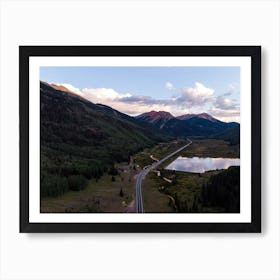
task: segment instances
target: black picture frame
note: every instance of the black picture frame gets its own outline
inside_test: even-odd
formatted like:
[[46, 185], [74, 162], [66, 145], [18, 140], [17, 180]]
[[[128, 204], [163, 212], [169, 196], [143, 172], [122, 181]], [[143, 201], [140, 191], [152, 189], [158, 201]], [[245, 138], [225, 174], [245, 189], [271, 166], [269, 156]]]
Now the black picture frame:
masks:
[[[61, 232], [67, 233], [98, 232], [103, 233], [107, 232], [116, 233], [126, 232], [127, 233], [165, 233], [187, 232], [198, 233], [208, 233], [219, 232], [226, 233], [249, 232], [261, 232], [261, 46], [19, 46], [19, 88], [20, 106], [19, 110], [20, 120], [20, 232], [24, 233]], [[34, 223], [29, 221], [29, 120], [29, 58], [33, 56], [103, 56], [107, 57], [114, 56], [202, 56], [246, 56], [251, 58], [251, 173], [251, 223], [246, 223], [146, 223], [46, 223]]]

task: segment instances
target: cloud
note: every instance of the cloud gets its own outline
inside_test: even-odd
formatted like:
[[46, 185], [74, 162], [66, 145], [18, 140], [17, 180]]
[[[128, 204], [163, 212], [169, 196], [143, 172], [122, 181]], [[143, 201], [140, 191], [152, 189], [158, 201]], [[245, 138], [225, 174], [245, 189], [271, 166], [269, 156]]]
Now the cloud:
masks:
[[76, 93], [82, 97], [94, 103], [99, 103], [104, 104], [122, 112], [132, 115], [140, 114], [144, 112], [153, 110], [157, 111], [162, 110], [167, 110], [172, 111], [172, 108], [167, 106], [168, 100], [155, 99], [149, 96], [135, 95], [128, 93], [120, 93], [110, 88], [89, 88], [79, 89], [69, 84], [62, 84], [70, 90]]
[[226, 122], [230, 122], [234, 121], [236, 122], [240, 122], [240, 106], [239, 102], [235, 99], [229, 97], [233, 94], [230, 92], [228, 92], [224, 94], [216, 97], [214, 102], [211, 104], [213, 105], [209, 111], [210, 114], [219, 119]]
[[109, 88], [88, 88], [80, 89], [70, 84], [62, 83], [55, 83], [60, 86], [60, 85], [65, 87], [71, 91], [85, 98], [94, 103], [98, 103], [99, 100], [117, 100], [119, 99], [132, 97], [132, 95], [128, 93], [119, 93], [113, 89]]
[[229, 95], [227, 92], [226, 94], [216, 97], [214, 104], [216, 108], [224, 110], [239, 110], [240, 105], [239, 104], [236, 100], [228, 97]]
[[94, 103], [100, 103], [111, 107], [115, 109], [130, 115], [136, 115], [153, 110], [156, 111], [169, 111], [175, 116], [177, 116], [189, 113], [196, 113], [207, 112], [217, 118], [226, 121], [239, 121], [239, 105], [235, 100], [230, 98], [230, 94], [228, 93], [218, 96], [214, 96], [214, 90], [205, 86], [201, 83], [197, 82], [193, 87], [184, 88], [178, 91], [178, 93], [169, 98], [163, 99], [155, 98], [148, 96], [139, 95], [132, 93], [122, 93], [110, 88], [87, 88], [81, 89], [69, 84], [61, 84], [82, 97]]
[[232, 92], [228, 92], [224, 94], [222, 95], [224, 96], [228, 96], [232, 95]]
[[130, 96], [121, 98], [120, 101], [123, 102], [130, 104], [133, 103], [138, 102], [140, 104], [160, 104], [161, 102], [160, 100], [156, 99], [154, 99], [148, 96], [136, 95], [132, 95]]
[[176, 98], [175, 96], [175, 102], [180, 103], [178, 104], [184, 105], [190, 107], [201, 106], [214, 101], [214, 89], [209, 88], [205, 87], [202, 83], [196, 82], [194, 88], [190, 87], [186, 88], [183, 88], [180, 93]]
[[233, 109], [221, 109], [216, 107], [212, 107], [209, 111], [210, 114], [214, 117], [225, 122], [231, 122], [233, 121], [241, 123], [240, 122], [240, 110], [239, 108]]
[[79, 88], [77, 88], [74, 86], [70, 84], [65, 83], [61, 83], [60, 85], [60, 83], [56, 83], [56, 85], [60, 86], [64, 86], [65, 87], [69, 90], [80, 95], [82, 94], [82, 93]]
[[119, 93], [113, 89], [109, 88], [85, 88], [81, 90], [82, 94], [83, 97], [95, 103], [99, 102], [97, 101], [108, 100], [119, 100], [123, 98], [128, 98], [132, 96], [130, 93]]
[[171, 90], [173, 89], [173, 84], [170, 82], [166, 82], [165, 87], [166, 89]]
[[216, 98], [215, 105], [218, 107], [216, 108], [225, 109], [232, 109], [236, 106], [233, 103], [232, 99], [230, 99], [224, 96], [220, 96]]

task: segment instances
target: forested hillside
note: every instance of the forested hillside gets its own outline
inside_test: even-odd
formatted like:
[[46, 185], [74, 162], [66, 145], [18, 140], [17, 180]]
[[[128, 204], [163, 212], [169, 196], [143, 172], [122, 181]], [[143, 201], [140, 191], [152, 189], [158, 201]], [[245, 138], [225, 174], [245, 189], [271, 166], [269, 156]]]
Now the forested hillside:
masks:
[[41, 123], [41, 196], [56, 196], [65, 192], [70, 189], [77, 190], [84, 188], [88, 179], [93, 178], [99, 179], [104, 172], [114, 173], [114, 162], [129, 161], [131, 155], [146, 147], [151, 146], [160, 141], [171, 139], [166, 136], [164, 136], [148, 124], [144, 125], [134, 118], [119, 112], [107, 106], [100, 104], [94, 104], [70, 92], [61, 91], [46, 83], [40, 83]]

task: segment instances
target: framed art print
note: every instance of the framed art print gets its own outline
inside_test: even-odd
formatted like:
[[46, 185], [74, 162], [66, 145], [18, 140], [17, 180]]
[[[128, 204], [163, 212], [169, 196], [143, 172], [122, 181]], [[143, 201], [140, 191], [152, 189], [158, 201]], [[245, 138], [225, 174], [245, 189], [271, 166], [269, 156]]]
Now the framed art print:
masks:
[[261, 232], [261, 46], [19, 46], [20, 102], [20, 232]]

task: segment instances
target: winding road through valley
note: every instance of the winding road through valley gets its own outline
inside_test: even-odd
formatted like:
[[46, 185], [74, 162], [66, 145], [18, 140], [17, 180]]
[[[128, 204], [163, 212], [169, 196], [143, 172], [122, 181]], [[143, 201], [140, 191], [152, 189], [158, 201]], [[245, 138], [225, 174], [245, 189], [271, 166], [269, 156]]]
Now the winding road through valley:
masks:
[[156, 162], [149, 166], [144, 168], [139, 174], [137, 178], [136, 185], [136, 212], [139, 213], [144, 213], [143, 201], [142, 196], [142, 188], [141, 190], [142, 184], [142, 180], [144, 176], [148, 174], [151, 170], [157, 167], [162, 163], [168, 159], [181, 151], [193, 143], [192, 142], [190, 139], [186, 139], [190, 142], [172, 153], [168, 155], [162, 159]]

